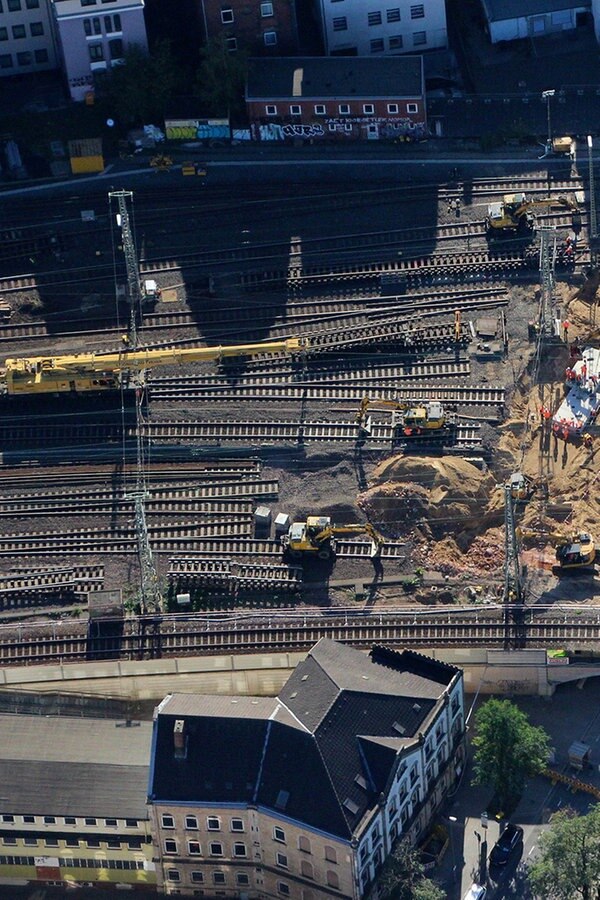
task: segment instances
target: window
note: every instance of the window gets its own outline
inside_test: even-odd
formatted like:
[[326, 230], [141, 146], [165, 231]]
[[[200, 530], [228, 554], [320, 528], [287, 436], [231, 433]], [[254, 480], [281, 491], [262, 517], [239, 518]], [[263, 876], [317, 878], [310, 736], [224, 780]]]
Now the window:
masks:
[[31, 36], [40, 36], [44, 34], [43, 22], [34, 22], [30, 24], [30, 30]]
[[23, 66], [27, 65], [31, 65], [33, 60], [33, 55], [31, 51], [26, 51], [17, 53], [17, 64]]
[[13, 25], [12, 30], [13, 38], [17, 39], [21, 39], [26, 37], [26, 32], [25, 25]]
[[329, 846], [325, 846], [324, 851], [324, 855], [326, 860], [333, 863], [337, 863], [337, 853], [334, 847]]
[[44, 48], [35, 50], [35, 59], [36, 63], [48, 63], [48, 51]]
[[165, 853], [170, 854], [177, 854], [177, 844], [176, 840], [172, 839], [165, 839], [164, 844], [164, 849]]
[[232, 24], [234, 21], [234, 14], [233, 9], [229, 8], [221, 8], [221, 20], [223, 24]]
[[297, 116], [301, 115], [301, 106], [296, 104], [294, 104], [290, 106], [290, 115], [294, 115]]
[[287, 855], [279, 852], [276, 852], [276, 865], [286, 868], [288, 867], [288, 860]]
[[261, 17], [268, 17], [273, 16], [273, 6], [272, 2], [262, 2], [260, 6]]
[[321, 104], [316, 104], [314, 107], [314, 111], [315, 115], [325, 115], [326, 113], [326, 109], [325, 105]]
[[277, 115], [277, 106], [275, 105], [266, 105], [265, 109], [266, 115], [271, 116]]
[[237, 858], [245, 858], [247, 855], [247, 849], [245, 844], [241, 842], [236, 842], [233, 846], [233, 856]]
[[221, 872], [213, 872], [213, 880], [214, 884], [223, 885], [226, 883], [226, 878], [225, 873]]
[[298, 837], [298, 849], [303, 852], [310, 854], [311, 852], [311, 844], [310, 839], [303, 835]]
[[111, 60], [123, 58], [123, 41], [119, 38], [109, 41], [109, 46], [110, 56]]
[[375, 11], [377, 12], [372, 12], [368, 13], [368, 25], [373, 26], [382, 25], [382, 16], [380, 11]]
[[181, 878], [179, 870], [175, 869], [167, 869], [167, 880], [171, 882], [180, 882]]
[[96, 818], [91, 817], [87, 817], [84, 819], [85, 825], [90, 826], [96, 826], [97, 822]]
[[121, 844], [120, 840], [116, 839], [112, 839], [108, 838], [106, 844], [107, 842], [107, 847], [110, 849], [121, 849]]
[[113, 16], [104, 16], [104, 28], [107, 33], [116, 32], [122, 32], [121, 19], [120, 14], [116, 14]]
[[105, 819], [105, 825], [108, 827], [116, 827], [117, 825], [117, 819], [115, 818], [109, 818]]
[[20, 11], [22, 7], [21, 4], [21, 0], [7, 0], [7, 7], [8, 11]]
[[173, 816], [169, 814], [162, 814], [161, 819], [161, 823], [163, 828], [174, 828], [175, 825]]
[[31, 824], [35, 823], [35, 816], [31, 815], [23, 815], [22, 819], [24, 823]]
[[207, 819], [207, 829], [210, 831], [221, 831], [221, 822], [219, 817], [213, 816], [209, 816]]
[[375, 39], [370, 41], [370, 49], [371, 53], [378, 52], [384, 52], [384, 39]]
[[65, 839], [66, 848], [67, 847], [71, 847], [78, 848], [79, 846], [79, 840], [76, 838], [72, 838], [70, 837]]
[[389, 37], [389, 46], [390, 50], [402, 49], [403, 45], [403, 35], [397, 35]]
[[1, 27], [0, 30], [0, 41], [4, 41], [8, 40], [8, 29], [5, 27]]
[[98, 0], [81, 0], [81, 5], [82, 7], [87, 6], [91, 6], [96, 5], [97, 1]]
[[210, 856], [223, 856], [223, 846], [221, 842], [212, 842], [209, 844]]
[[249, 875], [245, 873], [236, 873], [236, 881], [238, 885], [243, 886], [247, 886], [250, 882]]
[[100, 841], [97, 839], [93, 839], [89, 838], [86, 840], [86, 844], [89, 849], [98, 849], [100, 846]]
[[45, 840], [45, 846], [48, 847], [58, 847], [59, 845], [58, 840], [57, 838], [47, 837]]
[[6, 834], [3, 838], [3, 843], [6, 845], [16, 845], [16, 837], [7, 835]]
[[372, 104], [364, 104], [363, 107], [363, 114], [368, 115], [373, 115], [374, 113], [374, 105]]
[[15, 820], [14, 815], [10, 814], [3, 814], [2, 817], [2, 822], [7, 823], [14, 823]]
[[40, 0], [26, 0], [26, 8], [29, 9], [36, 9], [40, 7]]
[[231, 831], [236, 832], [244, 832], [244, 823], [242, 819], [236, 818], [231, 818], [230, 825]]
[[280, 894], [284, 896], [290, 896], [290, 889], [289, 885], [283, 882], [278, 882], [277, 889]]
[[187, 829], [194, 830], [198, 830], [198, 824], [197, 817], [192, 815], [185, 816], [185, 828]]
[[127, 845], [129, 849], [141, 849], [142, 846], [142, 842], [141, 838], [129, 838], [127, 841]]
[[333, 31], [344, 31], [348, 29], [347, 21], [347, 17], [343, 16], [338, 17], [334, 17], [332, 21], [333, 27]]
[[349, 115], [350, 113], [350, 108], [349, 104], [340, 104], [338, 108], [340, 116], [341, 115]]
[[44, 816], [43, 820], [45, 825], [46, 824], [56, 824], [56, 817], [54, 816]]
[[92, 34], [92, 23], [91, 19], [87, 18], [83, 20], [84, 30], [84, 32], [86, 36], [91, 36]]
[[388, 114], [398, 114], [399, 109], [398, 104], [393, 103], [395, 104], [388, 104], [387, 106], [387, 110]]
[[24, 840], [24, 844], [27, 846], [37, 846], [38, 842], [38, 839], [34, 837], [25, 837]]
[[273, 839], [280, 842], [285, 843], [286, 839], [285, 833], [283, 829], [277, 826], [273, 827]]
[[424, 6], [425, 5], [421, 4], [411, 6], [410, 11], [411, 19], [417, 19], [426, 17], [425, 16]]
[[301, 875], [304, 877], [312, 879], [314, 878], [314, 868], [311, 862], [302, 858], [300, 867]]
[[102, 34], [102, 30], [101, 26], [100, 19], [99, 17], [95, 17], [91, 20], [93, 27], [93, 31], [95, 35], [100, 35]]
[[138, 826], [138, 819], [127, 818], [126, 817], [125, 822], [126, 827], [134, 827], [134, 828]]
[[191, 879], [192, 883], [203, 883], [204, 879], [204, 875], [202, 872], [198, 871], [192, 871], [191, 874]]
[[408, 103], [407, 106], [407, 112], [411, 114], [414, 114], [418, 112], [418, 105], [415, 103]]
[[399, 8], [391, 8], [386, 10], [386, 19], [388, 23], [392, 23], [401, 21], [401, 16]]
[[88, 47], [90, 59], [92, 61], [99, 61], [104, 59], [103, 49], [102, 45], [98, 44], [93, 44]]
[[336, 872], [328, 870], [326, 876], [327, 885], [335, 889], [339, 889], [339, 878]]
[[225, 42], [226, 49], [231, 53], [237, 51], [237, 39], [234, 37], [228, 37]]
[[188, 842], [188, 851], [190, 855], [201, 855], [201, 846], [199, 842], [200, 841], [192, 840]]
[[263, 38], [265, 46], [273, 46], [277, 44], [277, 33], [274, 31], [268, 31], [263, 34]]
[[423, 45], [427, 43], [426, 33], [425, 31], [413, 32], [413, 46]]

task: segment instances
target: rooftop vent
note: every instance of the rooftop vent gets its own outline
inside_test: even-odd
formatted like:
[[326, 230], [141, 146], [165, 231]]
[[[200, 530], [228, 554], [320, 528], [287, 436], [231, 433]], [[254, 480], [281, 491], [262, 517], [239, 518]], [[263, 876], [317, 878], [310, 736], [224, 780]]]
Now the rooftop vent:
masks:
[[396, 721], [392, 724], [392, 729], [401, 735], [404, 735], [406, 732], [406, 728], [400, 723]]
[[174, 723], [173, 730], [173, 738], [174, 754], [175, 758], [185, 758], [187, 754], [187, 736], [185, 726], [185, 720], [181, 719], [177, 719]]
[[353, 816], [358, 812], [359, 808], [358, 804], [357, 804], [349, 798], [346, 798], [343, 803], [343, 805]]
[[287, 806], [289, 799], [290, 795], [288, 791], [284, 790], [279, 790], [275, 803], [275, 807], [281, 810], [285, 810]]
[[418, 712], [422, 711], [421, 710], [421, 706], [419, 703], [415, 702], [412, 707], [413, 711]]
[[355, 783], [365, 790], [367, 789], [367, 783], [365, 779], [362, 775], [358, 774], [354, 779]]

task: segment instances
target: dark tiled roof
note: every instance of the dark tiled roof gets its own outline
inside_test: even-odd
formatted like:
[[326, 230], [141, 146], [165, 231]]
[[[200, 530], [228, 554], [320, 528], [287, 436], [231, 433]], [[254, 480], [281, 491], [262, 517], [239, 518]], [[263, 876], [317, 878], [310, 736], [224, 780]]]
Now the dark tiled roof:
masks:
[[[377, 647], [368, 655], [323, 638], [297, 667], [277, 699], [174, 695], [162, 703], [157, 718], [156, 762], [151, 790], [155, 800], [176, 801], [258, 803], [325, 831], [348, 838], [386, 786], [397, 757], [412, 742], [458, 670], [417, 654], [393, 653]], [[182, 760], [175, 757], [173, 731], [176, 719], [184, 718], [187, 737], [187, 757]]]
[[320, 57], [251, 59], [248, 68], [247, 99], [324, 99], [328, 98], [345, 99], [374, 99], [379, 98], [420, 97], [423, 93], [422, 57], [405, 55], [380, 58], [364, 57]]
[[570, 10], [582, 7], [581, 0], [483, 0], [489, 21], [500, 21], [509, 19], [527, 17], [540, 14], [545, 15], [562, 10]]

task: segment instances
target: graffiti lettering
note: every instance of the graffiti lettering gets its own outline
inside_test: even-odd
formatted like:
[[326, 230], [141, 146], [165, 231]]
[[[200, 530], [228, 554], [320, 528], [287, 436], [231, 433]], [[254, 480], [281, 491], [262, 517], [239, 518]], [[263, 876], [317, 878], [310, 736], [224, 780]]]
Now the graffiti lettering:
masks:
[[71, 87], [79, 87], [93, 84], [93, 76], [88, 75], [76, 78], [72, 78], [68, 81]]
[[310, 125], [294, 125], [288, 124], [283, 126], [282, 127], [282, 132], [284, 137], [302, 137], [302, 138], [324, 136], [324, 129], [320, 124]]

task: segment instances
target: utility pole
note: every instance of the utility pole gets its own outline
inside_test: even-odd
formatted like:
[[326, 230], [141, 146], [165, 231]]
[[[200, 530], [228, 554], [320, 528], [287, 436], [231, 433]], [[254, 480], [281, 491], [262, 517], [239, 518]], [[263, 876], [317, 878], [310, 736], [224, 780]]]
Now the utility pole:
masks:
[[108, 192], [109, 200], [116, 200], [118, 205], [117, 224], [121, 228], [122, 245], [127, 273], [128, 301], [130, 308], [130, 315], [128, 335], [130, 347], [136, 348], [138, 344], [137, 325], [142, 305], [142, 293], [136, 247], [130, 221], [127, 205], [127, 199], [133, 204], [133, 192], [123, 190]]
[[542, 99], [546, 101], [547, 109], [547, 136], [546, 153], [549, 154], [552, 152], [552, 141], [551, 118], [551, 110], [550, 101], [555, 95], [556, 91], [553, 89], [542, 92]]
[[595, 189], [593, 155], [593, 140], [591, 135], [587, 135], [588, 156], [589, 178], [590, 224], [589, 222], [590, 239], [595, 241], [598, 236], [598, 228]]
[[547, 226], [540, 229], [540, 252], [539, 256], [540, 290], [539, 319], [538, 317], [539, 338], [543, 341], [553, 337], [555, 333], [554, 322], [555, 261], [556, 253], [556, 228]]
[[504, 620], [505, 628], [505, 649], [515, 648], [523, 646], [525, 636], [520, 632], [523, 622], [524, 588], [515, 523], [515, 517], [510, 482], [504, 485], [505, 519], [505, 549], [503, 602], [505, 610]]

